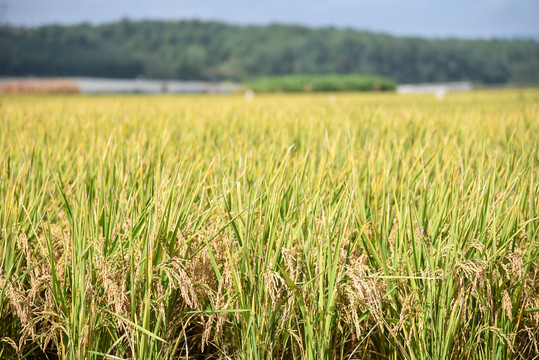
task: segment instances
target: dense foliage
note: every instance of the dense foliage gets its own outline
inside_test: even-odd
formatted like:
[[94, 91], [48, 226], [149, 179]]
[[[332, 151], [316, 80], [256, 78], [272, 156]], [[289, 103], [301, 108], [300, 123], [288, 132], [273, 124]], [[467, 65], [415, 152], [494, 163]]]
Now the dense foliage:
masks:
[[36, 28], [0, 28], [0, 75], [82, 75], [116, 77], [133, 77], [141, 75], [154, 78], [204, 79], [213, 80], [246, 80], [265, 75], [302, 74], [375, 74], [389, 77], [401, 83], [469, 80], [484, 83], [509, 83], [539, 84], [539, 43], [532, 41], [475, 40], [404, 38], [347, 29], [321, 28], [281, 25], [259, 26], [236, 26], [213, 22], [185, 21], [175, 22], [123, 20], [119, 22], [95, 26], [86, 24], [75, 26], [47, 26]]
[[168, 97], [112, 96], [4, 96], [0, 135], [0, 359], [96, 360], [109, 359], [272, 359], [329, 360], [536, 359], [539, 352], [539, 94], [538, 90], [450, 94], [441, 102], [431, 96], [398, 96], [392, 93], [360, 94], [259, 95], [248, 101], [241, 95]]
[[265, 77], [261, 77], [249, 83], [248, 86], [255, 91], [260, 92], [305, 92], [328, 91], [386, 91], [395, 90], [396, 84], [392, 80], [378, 76], [346, 75], [329, 75], [288, 75]]

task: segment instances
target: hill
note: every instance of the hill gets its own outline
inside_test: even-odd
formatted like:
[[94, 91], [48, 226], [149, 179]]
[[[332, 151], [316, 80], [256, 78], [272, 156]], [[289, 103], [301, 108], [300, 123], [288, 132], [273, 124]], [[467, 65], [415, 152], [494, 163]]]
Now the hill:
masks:
[[496, 40], [427, 39], [414, 37], [399, 37], [350, 29], [324, 28], [312, 28], [291, 25], [237, 26], [217, 22], [185, 21], [135, 21], [123, 20], [113, 23], [95, 25], [83, 24], [71, 26], [50, 25], [36, 28], [0, 27], [0, 76], [34, 75], [39, 76], [82, 76], [131, 77], [142, 76], [156, 78], [246, 81], [258, 76], [290, 74], [375, 74], [389, 77], [401, 83], [469, 80], [486, 84], [539, 84], [539, 43], [532, 40]]

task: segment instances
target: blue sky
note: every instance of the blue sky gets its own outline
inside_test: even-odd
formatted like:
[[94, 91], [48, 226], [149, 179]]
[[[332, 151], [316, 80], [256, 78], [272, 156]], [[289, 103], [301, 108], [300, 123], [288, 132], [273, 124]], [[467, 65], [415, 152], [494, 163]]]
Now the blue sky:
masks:
[[125, 17], [132, 19], [165, 19], [172, 20], [197, 18], [203, 20], [210, 19], [239, 24], [265, 24], [273, 22], [301, 24], [311, 26], [324, 26], [349, 27], [365, 30], [379, 31], [399, 35], [415, 35], [433, 37], [524, 37], [539, 38], [539, 0], [332, 0], [276, 0], [270, 1], [234, 0], [223, 1], [207, 0], [187, 1], [177, 0], [0, 0], [0, 21], [15, 25], [31, 26], [54, 23], [71, 24], [81, 22], [99, 23], [113, 21]]

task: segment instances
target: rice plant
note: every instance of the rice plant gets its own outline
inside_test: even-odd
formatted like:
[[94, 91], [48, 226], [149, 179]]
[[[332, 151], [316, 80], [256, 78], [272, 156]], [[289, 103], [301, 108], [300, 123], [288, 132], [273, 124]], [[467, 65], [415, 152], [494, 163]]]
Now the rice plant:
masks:
[[0, 358], [5, 359], [443, 359], [539, 359], [539, 93], [536, 89], [449, 94], [443, 102], [428, 96], [400, 96], [393, 94], [360, 94], [258, 95], [250, 101], [238, 96], [5, 96], [2, 100], [0, 136]]

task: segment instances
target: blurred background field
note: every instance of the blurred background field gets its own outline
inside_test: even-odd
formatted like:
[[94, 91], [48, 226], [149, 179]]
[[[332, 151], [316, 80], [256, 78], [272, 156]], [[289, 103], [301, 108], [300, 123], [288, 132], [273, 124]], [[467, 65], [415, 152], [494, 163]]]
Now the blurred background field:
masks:
[[36, 94], [59, 93], [63, 94], [72, 93], [79, 93], [80, 89], [77, 84], [68, 79], [54, 78], [48, 79], [37, 79], [20, 81], [16, 79], [11, 81], [7, 79], [4, 83], [0, 81], [0, 94], [4, 93], [13, 94]]
[[337, 92], [346, 91], [350, 92], [355, 91], [394, 91], [396, 88], [396, 83], [389, 79], [378, 76], [344, 75], [291, 75], [283, 76], [263, 77], [247, 84], [247, 86], [256, 92]]

